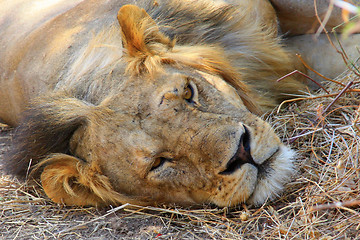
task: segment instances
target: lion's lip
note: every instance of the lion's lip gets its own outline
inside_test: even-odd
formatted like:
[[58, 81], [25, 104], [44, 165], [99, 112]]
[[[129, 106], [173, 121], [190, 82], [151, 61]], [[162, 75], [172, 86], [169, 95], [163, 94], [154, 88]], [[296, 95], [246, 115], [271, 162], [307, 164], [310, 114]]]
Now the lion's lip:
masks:
[[274, 149], [272, 154], [264, 161], [260, 164], [259, 163], [258, 168], [259, 176], [260, 178], [266, 176], [268, 169], [271, 169], [270, 164], [275, 160], [277, 155], [280, 151], [280, 147], [279, 147], [275, 149]]
[[294, 162], [296, 155], [296, 153], [288, 147], [281, 144], [279, 147], [273, 149], [271, 153], [269, 153], [270, 157], [269, 157], [259, 166], [256, 186], [253, 192], [250, 196], [246, 202], [253, 205], [257, 206], [263, 204], [266, 200], [271, 199], [275, 196], [282, 190], [284, 186], [291, 178], [291, 176], [294, 172]]
[[250, 148], [250, 135], [248, 129], [244, 126], [245, 131], [244, 132], [240, 139], [237, 150], [233, 157], [227, 162], [225, 170], [220, 172], [219, 174], [224, 175], [229, 175], [233, 173], [237, 170], [244, 164], [248, 163], [258, 167], [258, 165], [253, 159], [250, 153], [251, 149]]

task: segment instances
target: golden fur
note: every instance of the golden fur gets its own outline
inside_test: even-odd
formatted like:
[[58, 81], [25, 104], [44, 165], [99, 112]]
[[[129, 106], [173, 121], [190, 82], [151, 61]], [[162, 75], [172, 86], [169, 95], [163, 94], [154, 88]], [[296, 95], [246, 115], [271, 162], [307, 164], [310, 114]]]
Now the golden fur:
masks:
[[[254, 10], [252, 1], [243, 2], [244, 8], [235, 8], [229, 5], [202, 1], [159, 1], [155, 4], [123, 5], [115, 1], [95, 1], [87, 0], [48, 20], [25, 38], [16, 42], [17, 49], [12, 49], [8, 40], [2, 40], [14, 54], [1, 53], [6, 60], [0, 66], [5, 72], [0, 84], [10, 86], [10, 91], [0, 91], [0, 97], [6, 100], [0, 115], [3, 120], [18, 126], [12, 150], [6, 157], [9, 172], [25, 177], [28, 167], [34, 166], [32, 177], [39, 178], [46, 193], [53, 201], [73, 205], [93, 205], [116, 204], [127, 202], [142, 204], [176, 203], [184, 205], [211, 203], [221, 206], [232, 206], [244, 202], [260, 204], [278, 194], [293, 172], [294, 152], [283, 144], [270, 126], [256, 115], [272, 107], [290, 94], [297, 94], [304, 86], [295, 79], [289, 78], [279, 83], [274, 80], [296, 68], [288, 52], [284, 50], [276, 36], [276, 26], [267, 22], [257, 14], [249, 14]], [[6, 26], [1, 30], [5, 33], [12, 33], [12, 28]], [[275, 12], [266, 2], [268, 16]], [[8, 106], [19, 108], [14, 114]], [[21, 94], [17, 90], [21, 84]]]

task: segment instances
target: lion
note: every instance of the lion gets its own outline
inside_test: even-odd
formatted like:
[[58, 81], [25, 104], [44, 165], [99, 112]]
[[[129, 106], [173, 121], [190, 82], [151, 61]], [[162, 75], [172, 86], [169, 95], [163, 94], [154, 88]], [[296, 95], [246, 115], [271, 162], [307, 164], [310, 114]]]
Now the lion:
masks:
[[241, 1], [241, 7], [221, 1], [189, 1], [167, 0], [147, 1], [83, 0], [50, 2], [43, 0], [41, 4], [24, 0], [2, 1], [0, 24], [0, 53], [1, 59], [0, 119], [16, 128], [10, 151], [5, 158], [7, 172], [22, 178], [39, 180], [47, 196], [56, 203], [83, 206], [87, 205], [100, 206], [128, 203], [144, 205], [175, 204], [186, 206], [208, 203], [222, 207], [233, 206], [243, 203], [259, 205], [279, 195], [294, 172], [295, 152], [283, 143], [269, 124], [259, 116], [285, 99], [306, 89], [305, 84], [293, 75], [277, 83], [277, 79], [299, 67], [293, 56], [283, 46], [278, 34], [277, 19], [273, 8], [268, 1]]

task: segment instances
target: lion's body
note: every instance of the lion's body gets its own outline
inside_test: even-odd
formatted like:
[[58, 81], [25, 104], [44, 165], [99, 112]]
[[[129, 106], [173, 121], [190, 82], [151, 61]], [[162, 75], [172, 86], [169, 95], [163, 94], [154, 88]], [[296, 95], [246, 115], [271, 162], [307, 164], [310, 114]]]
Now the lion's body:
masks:
[[[82, 56], [85, 47], [102, 29], [107, 30], [117, 12], [115, 8], [111, 8], [110, 4], [101, 4], [101, 1], [22, 1], [4, 1], [0, 10], [1, 22], [1, 33], [9, 37], [0, 39], [1, 48], [0, 53], [3, 59], [0, 64], [0, 69], [2, 73], [0, 96], [2, 100], [0, 108], [0, 117], [7, 122], [17, 126], [22, 111], [27, 103], [33, 98], [43, 93], [54, 90], [57, 84], [65, 81], [69, 84], [67, 80], [71, 71], [85, 71], [95, 66], [83, 66], [79, 69], [74, 70], [76, 58]], [[90, 56], [88, 61], [100, 61], [94, 56]], [[121, 43], [116, 46], [121, 54]], [[107, 52], [113, 52], [110, 48]]]
[[[281, 143], [270, 126], [255, 115], [259, 108], [266, 109], [273, 106], [286, 97], [303, 89], [302, 83], [290, 78], [277, 83], [276, 79], [294, 70], [295, 66], [289, 54], [284, 50], [276, 37], [277, 30], [271, 5], [264, 1], [243, 1], [239, 11], [225, 4], [202, 1], [139, 1], [60, 1], [44, 6], [45, 1], [14, 1], [2, 1], [0, 25], [0, 42], [0, 86], [0, 118], [12, 125], [19, 125], [14, 141], [14, 146], [7, 159], [9, 171], [25, 177], [28, 166], [37, 164], [36, 172], [41, 173], [42, 184], [49, 197], [57, 202], [79, 205], [130, 202], [142, 204], [169, 203], [192, 204], [208, 202], [223, 206], [230, 206], [246, 201], [259, 204], [277, 194], [292, 173], [293, 152]], [[255, 13], [254, 3], [264, 6], [264, 14]]]

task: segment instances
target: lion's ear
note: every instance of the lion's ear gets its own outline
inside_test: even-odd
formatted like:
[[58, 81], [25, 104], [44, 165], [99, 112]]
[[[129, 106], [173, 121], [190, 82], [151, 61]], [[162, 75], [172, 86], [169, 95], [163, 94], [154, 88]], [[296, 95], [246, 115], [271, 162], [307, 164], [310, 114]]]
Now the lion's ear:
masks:
[[126, 49], [129, 56], [133, 57], [150, 55], [150, 56], [158, 54], [159, 48], [160, 50], [159, 44], [163, 47], [170, 48], [174, 46], [174, 41], [172, 41], [162, 33], [160, 31], [157, 25], [153, 19], [149, 16], [145, 10], [138, 7], [134, 5], [126, 5], [121, 7], [118, 13], [117, 17], [121, 28], [123, 43]]
[[51, 156], [41, 162], [41, 166], [46, 165], [41, 174], [41, 179], [42, 185], [46, 193], [54, 202], [69, 205], [77, 205], [82, 206], [86, 205], [99, 206], [106, 204], [123, 202], [127, 200], [123, 196], [112, 189], [109, 179], [101, 173], [101, 170], [96, 165], [92, 164], [86, 163], [75, 157], [64, 154], [58, 154]]

